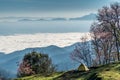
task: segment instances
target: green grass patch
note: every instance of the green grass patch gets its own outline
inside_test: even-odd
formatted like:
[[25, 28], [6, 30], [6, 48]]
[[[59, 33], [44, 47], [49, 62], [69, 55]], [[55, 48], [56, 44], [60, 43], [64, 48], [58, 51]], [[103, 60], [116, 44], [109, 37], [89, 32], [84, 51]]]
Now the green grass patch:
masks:
[[52, 80], [58, 76], [59, 76], [63, 73], [61, 72], [59, 73], [54, 73], [53, 75], [49, 76], [42, 76], [38, 74], [39, 75], [34, 75], [21, 78], [13, 79], [16, 80]]
[[47, 77], [43, 76], [37, 75], [30, 76], [16, 79], [14, 80], [120, 80], [120, 62], [115, 62], [117, 63], [113, 63], [100, 66], [99, 67], [95, 69], [91, 68], [90, 71], [84, 72], [77, 71], [75, 70], [69, 71], [62, 73], [56, 73], [52, 75]]

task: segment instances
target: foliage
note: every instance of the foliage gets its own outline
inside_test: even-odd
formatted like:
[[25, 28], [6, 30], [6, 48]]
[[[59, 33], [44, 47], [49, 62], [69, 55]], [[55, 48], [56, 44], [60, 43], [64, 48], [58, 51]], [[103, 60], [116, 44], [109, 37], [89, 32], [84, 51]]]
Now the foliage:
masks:
[[24, 57], [22, 62], [19, 66], [18, 73], [18, 77], [29, 76], [29, 75], [38, 74], [45, 75], [49, 75], [55, 71], [55, 67], [52, 63], [51, 59], [49, 58], [47, 54], [43, 54], [35, 52], [33, 52], [26, 54]]
[[20, 64], [17, 76], [21, 77], [24, 76], [29, 76], [33, 74], [35, 74], [35, 73], [32, 69], [30, 65], [27, 61], [24, 61]]
[[113, 4], [109, 7], [103, 7], [103, 8], [98, 10], [97, 21], [94, 23], [93, 24], [90, 30], [91, 33], [93, 34], [91, 35], [93, 40], [92, 42], [94, 47], [94, 50], [96, 54], [96, 60], [94, 60], [98, 63], [96, 64], [107, 64], [111, 62], [117, 61], [118, 60], [119, 62], [120, 58], [120, 51], [119, 53], [120, 45], [120, 5], [119, 3], [115, 3]]

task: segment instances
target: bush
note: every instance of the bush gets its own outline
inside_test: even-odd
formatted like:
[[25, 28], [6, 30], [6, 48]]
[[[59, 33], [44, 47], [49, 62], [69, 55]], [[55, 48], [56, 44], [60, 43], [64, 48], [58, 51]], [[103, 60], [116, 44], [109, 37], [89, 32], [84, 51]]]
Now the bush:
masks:
[[22, 63], [19, 65], [18, 72], [17, 76], [20, 77], [29, 76], [35, 74], [37, 74], [44, 75], [44, 76], [52, 74], [55, 70], [55, 66], [53, 65], [51, 60], [47, 54], [44, 54], [35, 52], [31, 52], [31, 53], [26, 54], [23, 59]]

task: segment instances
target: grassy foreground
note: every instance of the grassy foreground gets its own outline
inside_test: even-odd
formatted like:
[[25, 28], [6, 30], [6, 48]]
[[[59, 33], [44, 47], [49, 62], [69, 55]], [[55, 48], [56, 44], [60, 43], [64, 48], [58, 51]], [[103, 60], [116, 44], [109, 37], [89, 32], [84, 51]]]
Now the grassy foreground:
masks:
[[54, 73], [53, 75], [45, 77], [43, 76], [38, 75], [40, 74], [37, 75], [29, 76], [21, 78], [13, 79], [16, 80], [52, 80], [57, 77], [63, 74], [61, 73]]
[[117, 63], [113, 63], [97, 67], [96, 69], [91, 68], [90, 71], [86, 72], [74, 71], [75, 70], [66, 72], [62, 73], [56, 73], [51, 76], [47, 77], [45, 77], [37, 75], [30, 76], [16, 79], [14, 80], [120, 80], [120, 62], [115, 62]]

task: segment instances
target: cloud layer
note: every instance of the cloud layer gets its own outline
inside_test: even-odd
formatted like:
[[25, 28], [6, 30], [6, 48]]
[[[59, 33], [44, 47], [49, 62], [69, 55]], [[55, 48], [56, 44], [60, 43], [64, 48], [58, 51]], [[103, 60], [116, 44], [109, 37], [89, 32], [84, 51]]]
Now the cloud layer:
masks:
[[74, 44], [75, 43], [80, 41], [80, 37], [87, 35], [85, 36], [87, 36], [89, 41], [90, 38], [89, 33], [55, 33], [57, 34], [51, 33], [41, 33], [37, 34], [21, 35], [5, 36], [0, 36], [0, 52], [2, 52], [9, 53], [17, 50], [21, 50], [27, 48], [39, 47], [43, 47], [51, 45], [54, 45], [62, 47]]

